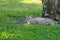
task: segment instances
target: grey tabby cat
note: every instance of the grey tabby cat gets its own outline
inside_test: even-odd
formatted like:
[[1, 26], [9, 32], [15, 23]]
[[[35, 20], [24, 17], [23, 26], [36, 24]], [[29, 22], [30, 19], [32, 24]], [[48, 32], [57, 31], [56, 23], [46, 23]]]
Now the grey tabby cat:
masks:
[[58, 22], [48, 18], [44, 18], [38, 17], [33, 18], [32, 16], [27, 16], [26, 19], [27, 20], [27, 24], [50, 24], [51, 25], [58, 24]]

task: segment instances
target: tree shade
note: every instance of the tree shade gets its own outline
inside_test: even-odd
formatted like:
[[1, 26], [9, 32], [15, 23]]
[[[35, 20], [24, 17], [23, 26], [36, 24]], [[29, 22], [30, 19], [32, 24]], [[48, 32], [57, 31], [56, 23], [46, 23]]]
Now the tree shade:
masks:
[[42, 0], [42, 1], [43, 6], [42, 17], [49, 18], [50, 18], [59, 22], [60, 24], [60, 0]]

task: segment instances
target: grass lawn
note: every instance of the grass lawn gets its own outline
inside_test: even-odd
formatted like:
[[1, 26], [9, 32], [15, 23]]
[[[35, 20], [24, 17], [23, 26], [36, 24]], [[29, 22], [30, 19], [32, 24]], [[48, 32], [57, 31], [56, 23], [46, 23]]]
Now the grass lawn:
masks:
[[[57, 25], [41, 25], [43, 24], [37, 25], [38, 24], [33, 25], [31, 24], [32, 25], [25, 24], [21, 25], [17, 25], [20, 24], [19, 17], [25, 17], [27, 15], [40, 16], [42, 12], [42, 4], [40, 0], [0, 0], [0, 40], [60, 40], [60, 25], [59, 24]], [[16, 22], [17, 19], [18, 22]], [[14, 18], [16, 19], [13, 19]], [[13, 20], [13, 21], [12, 22], [12, 20]]]
[[4, 27], [0, 26], [0, 40], [60, 40], [60, 26], [59, 28], [60, 25], [28, 25], [26, 24], [19, 27], [16, 26], [12, 24], [9, 24], [5, 26]]
[[[22, 16], [22, 17], [26, 15], [31, 15], [40, 16], [42, 11], [42, 7], [41, 0], [40, 3], [36, 3], [34, 2], [33, 4], [33, 1], [28, 1], [29, 3], [28, 2], [27, 4], [27, 0], [23, 1], [19, 0], [18, 1], [14, 0], [13, 1], [11, 0], [7, 1], [9, 0], [5, 1], [2, 1], [0, 4], [0, 16]], [[25, 2], [26, 2], [26, 3], [25, 4]], [[38, 1], [39, 1], [39, 0], [38, 0]]]

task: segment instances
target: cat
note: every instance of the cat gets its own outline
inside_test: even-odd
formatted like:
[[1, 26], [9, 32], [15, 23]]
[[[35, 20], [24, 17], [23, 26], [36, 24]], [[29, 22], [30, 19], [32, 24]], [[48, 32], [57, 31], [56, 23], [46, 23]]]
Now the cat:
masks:
[[54, 20], [47, 18], [36, 17], [34, 18], [31, 16], [27, 16], [26, 18], [27, 24], [50, 24], [51, 25], [58, 24], [58, 22]]

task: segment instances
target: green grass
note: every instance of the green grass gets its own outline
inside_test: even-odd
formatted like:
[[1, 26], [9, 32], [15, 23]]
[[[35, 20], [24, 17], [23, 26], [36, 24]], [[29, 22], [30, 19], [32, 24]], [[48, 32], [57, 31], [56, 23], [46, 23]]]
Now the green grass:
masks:
[[[2, 1], [2, 3], [0, 3], [0, 16], [20, 16], [31, 15], [40, 16], [41, 12], [42, 12], [41, 7], [42, 9], [41, 5], [43, 4], [36, 4], [32, 3], [28, 4], [27, 2], [27, 4], [20, 2], [19, 1], [19, 0], [18, 1], [12, 0], [14, 1], [10, 0], [8, 1]], [[10, 1], [11, 1], [11, 2], [10, 3]]]
[[[60, 40], [60, 25], [59, 24], [57, 25], [41, 25], [43, 24], [37, 25], [38, 24], [32, 25], [33, 24], [30, 25], [26, 24], [19, 26], [21, 25], [17, 26], [17, 23], [13, 23], [12, 20], [14, 17], [25, 17], [27, 15], [40, 16], [42, 12], [42, 4], [37, 2], [39, 2], [39, 0], [38, 1], [36, 0], [32, 2], [31, 0], [4, 0], [6, 1], [0, 0], [0, 40]], [[18, 19], [17, 21], [19, 22]], [[29, 2], [26, 2], [27, 1]], [[41, 2], [41, 1], [40, 0], [40, 2]]]
[[1, 27], [0, 25], [0, 40], [4, 39], [5, 40], [58, 40], [56, 39], [60, 40], [60, 26], [59, 28], [60, 25], [28, 25], [26, 24], [19, 27], [15, 26], [11, 25], [13, 24], [7, 24], [11, 26]]

